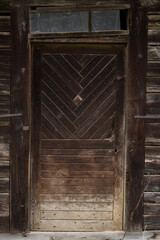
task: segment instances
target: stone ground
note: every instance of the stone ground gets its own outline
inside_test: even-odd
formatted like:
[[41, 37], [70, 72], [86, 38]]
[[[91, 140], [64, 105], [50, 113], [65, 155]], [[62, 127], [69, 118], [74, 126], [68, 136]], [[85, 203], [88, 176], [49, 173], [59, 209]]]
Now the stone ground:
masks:
[[148, 231], [150, 232], [143, 232], [143, 234], [133, 233], [127, 233], [126, 237], [124, 238], [123, 239], [124, 233], [125, 232], [89, 232], [91, 233], [85, 232], [75, 232], [77, 233], [61, 232], [62, 233], [57, 232], [53, 233], [33, 232], [30, 233], [25, 236], [14, 234], [15, 235], [7, 234], [0, 234], [0, 240], [123, 240], [160, 240], [160, 231], [158, 232], [152, 232]]

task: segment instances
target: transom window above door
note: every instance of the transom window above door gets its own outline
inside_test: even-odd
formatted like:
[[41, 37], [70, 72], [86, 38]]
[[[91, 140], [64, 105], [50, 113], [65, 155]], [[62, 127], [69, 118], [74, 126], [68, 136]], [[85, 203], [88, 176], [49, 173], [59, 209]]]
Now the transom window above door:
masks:
[[126, 30], [126, 15], [123, 10], [94, 10], [92, 11], [82, 11], [50, 12], [31, 12], [30, 15], [30, 32], [34, 34], [35, 33], [51, 33], [84, 32], [95, 32], [115, 30]]

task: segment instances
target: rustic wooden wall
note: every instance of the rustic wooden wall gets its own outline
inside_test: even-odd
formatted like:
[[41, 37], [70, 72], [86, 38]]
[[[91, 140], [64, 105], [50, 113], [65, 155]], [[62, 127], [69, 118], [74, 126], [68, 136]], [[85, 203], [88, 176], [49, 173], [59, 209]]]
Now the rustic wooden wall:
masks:
[[[0, 117], [0, 232], [8, 232], [9, 230], [9, 146], [10, 126], [10, 122], [9, 118], [1, 118], [1, 116]], [[10, 113], [10, 18], [9, 14], [0, 12], [0, 115], [6, 114]]]
[[[144, 196], [144, 230], [156, 230], [160, 229], [160, 150], [160, 120], [151, 119], [146, 121], [146, 150], [145, 173], [145, 183], [150, 182]], [[148, 18], [149, 16], [148, 47], [148, 61], [147, 82], [146, 97], [147, 103], [146, 114], [160, 114], [160, 39], [160, 10], [154, 9], [149, 11]], [[9, 160], [10, 152], [9, 154], [10, 131], [10, 118], [0, 118], [0, 232], [9, 232], [9, 197]], [[10, 38], [10, 16], [6, 11], [0, 12], [0, 115], [10, 113]], [[124, 8], [130, 4], [130, 0], [112, 0], [108, 1], [99, 1], [98, 6], [113, 7], [116, 5], [117, 9], [124, 4]], [[67, 7], [76, 7], [81, 2], [83, 8], [93, 7], [97, 1], [79, 1], [75, 4], [76, 1], [70, 0], [69, 1], [59, 0], [58, 4], [62, 6], [67, 1]], [[43, 6], [49, 4], [54, 7], [57, 6], [56, 1], [51, 0], [47, 1], [38, 0], [32, 1], [34, 0], [25, 1], [23, 0], [24, 4], [38, 6], [36, 5]], [[159, 6], [158, 0], [153, 1], [149, 0], [136, 0], [140, 5], [148, 7], [148, 4], [155, 2], [155, 7]], [[10, 0], [0, 0], [0, 7], [9, 5]], [[28, 120], [24, 121], [24, 125], [28, 126]], [[28, 115], [28, 110], [26, 110], [25, 116]], [[23, 218], [27, 215], [22, 212]], [[27, 45], [27, 41], [25, 39], [25, 46]], [[28, 229], [24, 225], [23, 229]], [[23, 63], [19, 64], [23, 66]], [[26, 145], [28, 147], [28, 141]]]
[[[146, 120], [146, 149], [145, 172], [145, 183], [150, 182], [146, 192], [144, 196], [144, 229], [149, 230], [156, 229], [160, 229], [160, 119]], [[147, 79], [146, 100], [147, 104], [146, 113], [151, 115], [156, 114], [160, 114], [160, 9], [159, 11], [149, 11], [148, 16], [148, 56]]]

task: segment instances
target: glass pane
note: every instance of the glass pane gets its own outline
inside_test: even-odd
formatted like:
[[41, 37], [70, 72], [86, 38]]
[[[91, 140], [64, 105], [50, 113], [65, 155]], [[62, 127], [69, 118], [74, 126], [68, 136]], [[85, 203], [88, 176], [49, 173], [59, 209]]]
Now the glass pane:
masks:
[[94, 31], [98, 31], [115, 30], [120, 30], [120, 10], [105, 10], [103, 11], [92, 11], [91, 14], [91, 30]]
[[84, 32], [88, 31], [88, 12], [53, 12], [51, 13], [32, 13], [30, 14], [30, 18], [31, 32], [41, 32], [45, 33], [54, 32]]

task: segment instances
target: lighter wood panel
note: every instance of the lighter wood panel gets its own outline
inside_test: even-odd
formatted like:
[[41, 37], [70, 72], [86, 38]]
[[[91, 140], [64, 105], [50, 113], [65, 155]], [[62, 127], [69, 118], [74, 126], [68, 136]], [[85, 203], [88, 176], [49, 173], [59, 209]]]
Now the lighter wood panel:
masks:
[[41, 201], [43, 202], [48, 201], [46, 202], [50, 201], [71, 202], [103, 202], [113, 202], [113, 195], [111, 194], [88, 194], [80, 194], [82, 195], [76, 194], [67, 194], [69, 195], [63, 194], [41, 194]]
[[159, 215], [160, 215], [160, 203], [158, 204], [144, 204], [144, 215], [151, 215], [155, 216], [156, 214], [156, 216]]
[[107, 221], [103, 220], [99, 221], [93, 220], [66, 220], [41, 220], [38, 229], [41, 230], [45, 229], [47, 231], [77, 231], [75, 232], [82, 231], [105, 231], [106, 229], [109, 230], [114, 230], [115, 228], [115, 227], [112, 221]]
[[159, 93], [160, 91], [160, 77], [148, 77], [147, 80], [147, 93]]
[[158, 215], [156, 216], [150, 215], [146, 216], [144, 216], [144, 228], [147, 230], [160, 230], [160, 223], [159, 225], [160, 221], [160, 216]]
[[42, 178], [41, 181], [41, 186], [44, 187], [49, 187], [53, 186], [54, 189], [54, 186], [66, 186], [64, 185], [71, 186], [103, 186], [109, 186], [114, 184], [114, 182], [113, 178], [106, 178], [108, 179], [103, 178], [99, 179], [100, 178], [93, 178], [95, 179], [89, 178], [74, 178], [70, 177], [72, 178], [56, 178], [46, 179]]
[[65, 155], [67, 157], [69, 155], [76, 155], [77, 157], [78, 158], [84, 156], [94, 157], [101, 156], [111, 156], [111, 157], [115, 155], [115, 149], [87, 149], [83, 148], [85, 149], [42, 149], [41, 152], [41, 156], [51, 156], [59, 155], [56, 157], [63, 155], [61, 156]]
[[74, 211], [105, 211], [109, 211], [109, 212], [113, 211], [113, 204], [111, 203], [96, 203], [78, 202], [42, 202], [41, 205], [41, 209], [44, 210], [48, 210], [48, 211], [52, 210], [69, 211], [69, 210]]
[[106, 148], [113, 149], [114, 147], [114, 142], [113, 144], [112, 140], [69, 140], [55, 140], [49, 139], [51, 140], [43, 140], [41, 141], [42, 147], [42, 149], [65, 149], [63, 148], [70, 149], [85, 149], [83, 148], [90, 149], [108, 149]]
[[61, 186], [41, 187], [41, 193], [45, 193], [49, 194], [53, 193], [58, 194], [56, 193], [60, 194], [62, 193], [63, 194], [108, 194], [113, 193], [113, 186], [71, 186], [65, 185], [67, 186]]
[[41, 177], [45, 178], [60, 177], [60, 178], [64, 177], [68, 177], [77, 178], [77, 177], [82, 178], [109, 178], [114, 176], [114, 171], [91, 171], [93, 170], [87, 171], [74, 171], [71, 169], [61, 169], [56, 171], [48, 170], [42, 170], [41, 173]]
[[0, 193], [8, 193], [9, 191], [9, 178], [0, 178]]
[[53, 155], [55, 156], [46, 156], [41, 157], [43, 163], [51, 163], [49, 164], [56, 163], [87, 163], [112, 163], [114, 160], [114, 156], [98, 156], [100, 157], [93, 156], [89, 156], [81, 155], [83, 156], [72, 155], [62, 156], [64, 155], [59, 156]]
[[[10, 190], [9, 181], [9, 170], [10, 150], [10, 144], [9, 146], [10, 138], [10, 118], [1, 118], [0, 121], [0, 232], [9, 232], [9, 194]], [[10, 37], [10, 16], [6, 16], [6, 13], [1, 13], [0, 16], [0, 115], [10, 113], [10, 90], [11, 60]]]
[[42, 163], [41, 166], [43, 170], [48, 170], [52, 169], [52, 171], [83, 171], [113, 171], [114, 169], [114, 168], [113, 164], [109, 163], [103, 163], [105, 164], [98, 163], [94, 164], [88, 163], [74, 164], [69, 163], [69, 164], [58, 163], [52, 164]]
[[7, 193], [0, 193], [0, 217], [8, 217], [9, 215], [9, 194]]
[[86, 220], [84, 219], [93, 220], [112, 220], [112, 212], [98, 211], [94, 212], [96, 211], [41, 211], [41, 219], [47, 220], [54, 220], [52, 219], [59, 220], [69, 220], [73, 219], [78, 220]]
[[144, 201], [145, 203], [156, 204], [160, 204], [160, 192], [145, 192], [144, 195]]

